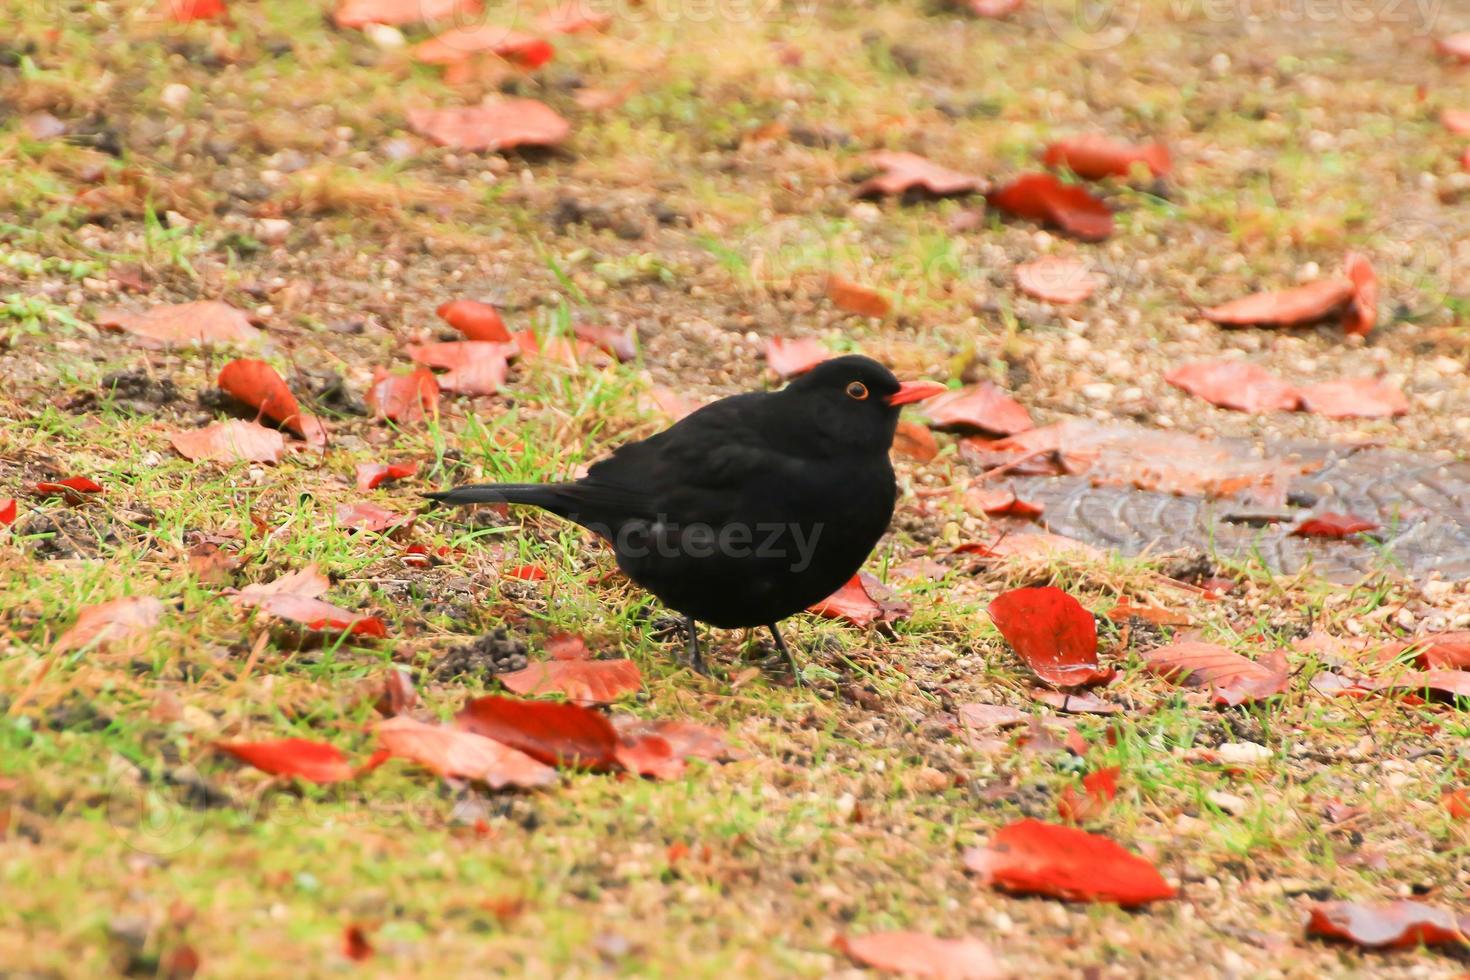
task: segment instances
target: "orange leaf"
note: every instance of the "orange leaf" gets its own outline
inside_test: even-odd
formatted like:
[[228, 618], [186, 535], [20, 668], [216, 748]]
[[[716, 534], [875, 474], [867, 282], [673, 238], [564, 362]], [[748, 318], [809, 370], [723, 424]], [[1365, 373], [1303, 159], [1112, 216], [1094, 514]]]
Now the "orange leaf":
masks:
[[420, 422], [438, 411], [440, 385], [430, 371], [420, 368], [407, 375], [390, 374], [380, 367], [375, 373], [374, 380], [365, 397], [368, 406], [373, 409], [375, 416], [407, 424]]
[[1113, 216], [1107, 205], [1080, 186], [1066, 184], [1050, 173], [1029, 173], [986, 195], [990, 205], [1015, 216], [1051, 224], [1083, 240], [1093, 241], [1105, 239], [1112, 233], [1114, 226]]
[[1020, 658], [1044, 681], [1058, 687], [1070, 687], [1104, 682], [1112, 677], [1113, 671], [1098, 666], [1096, 620], [1076, 599], [1056, 587], [1015, 589], [1001, 594], [988, 607], [989, 616]]
[[889, 301], [876, 291], [834, 275], [827, 278], [826, 294], [829, 300], [838, 308], [843, 311], [866, 317], [879, 318], [886, 316], [890, 308]]
[[1016, 283], [1022, 292], [1044, 301], [1060, 304], [1070, 304], [1084, 301], [1102, 284], [1101, 280], [1091, 274], [1091, 263], [1078, 258], [1055, 256], [1046, 256], [1015, 268]]
[[1021, 500], [1012, 489], [975, 486], [967, 490], [964, 495], [964, 506], [971, 512], [977, 511], [992, 516], [1013, 516], [1027, 519], [1040, 516], [1045, 510], [1045, 505]]
[[1167, 382], [1221, 407], [1254, 413], [1296, 410], [1303, 398], [1296, 388], [1258, 365], [1246, 361], [1197, 361], [1171, 369], [1164, 375]]
[[1176, 892], [1150, 863], [1130, 853], [1110, 839], [1073, 828], [1026, 819], [1000, 829], [984, 847], [972, 848], [963, 855], [966, 867], [994, 886], [1018, 894], [1040, 894], [1072, 901], [1099, 901], [1131, 906], [1174, 897]]
[[1210, 688], [1217, 704], [1236, 705], [1280, 694], [1288, 689], [1289, 671], [1284, 654], [1277, 650], [1255, 662], [1217, 644], [1183, 640], [1142, 653], [1145, 665], [1152, 672], [1182, 685]]
[[1135, 166], [1142, 165], [1155, 177], [1166, 176], [1170, 171], [1172, 165], [1168, 148], [1160, 143], [1133, 145], [1115, 141], [1099, 135], [1087, 135], [1054, 142], [1045, 149], [1042, 159], [1046, 166], [1056, 168], [1065, 167], [1084, 179], [1097, 180], [1110, 176], [1129, 177]]
[[1010, 435], [1031, 429], [1034, 424], [1025, 408], [989, 381], [938, 396], [925, 403], [922, 410], [929, 419], [932, 427], [944, 430], [975, 431], [991, 435]]
[[1331, 278], [1288, 289], [1259, 293], [1203, 310], [1201, 314], [1206, 320], [1225, 325], [1267, 325], [1288, 326], [1316, 321], [1339, 309], [1355, 295], [1354, 281], [1347, 278]]
[[551, 59], [554, 53], [552, 45], [544, 39], [488, 22], [482, 22], [473, 26], [453, 28], [419, 44], [414, 50], [414, 56], [418, 61], [428, 64], [451, 65], [462, 62], [479, 53], [492, 53], [529, 70], [539, 68]]
[[629, 660], [579, 660], [536, 662], [519, 671], [497, 675], [497, 679], [509, 690], [527, 696], [560, 693], [574, 703], [593, 704], [610, 703], [625, 694], [635, 692], [641, 688], [641, 674], [636, 664]]
[[512, 345], [480, 341], [460, 341], [408, 346], [407, 353], [415, 363], [449, 370], [435, 380], [441, 391], [470, 395], [493, 395], [504, 386], [508, 369], [505, 350]]
[[438, 316], [464, 335], [468, 340], [504, 343], [513, 339], [498, 311], [490, 304], [468, 299], [456, 299], [442, 304], [435, 310]]
[[285, 383], [272, 367], [263, 361], [250, 359], [237, 359], [225, 365], [217, 379], [218, 386], [227, 394], [300, 436], [311, 446], [323, 446], [326, 442], [326, 431], [320, 420], [301, 411], [297, 400]]
[[817, 340], [813, 338], [788, 338], [774, 337], [767, 340], [766, 353], [767, 364], [779, 377], [787, 378], [806, 373], [818, 364], [832, 356], [831, 352]]
[[508, 149], [523, 145], [550, 146], [562, 143], [570, 133], [570, 124], [544, 103], [530, 99], [505, 99], [485, 105], [471, 107], [409, 110], [408, 119], [411, 128], [442, 146], [473, 151]]
[[122, 598], [81, 608], [74, 625], [58, 638], [54, 650], [59, 653], [71, 651], [150, 629], [160, 622], [166, 609], [159, 599], [149, 596], [135, 596]]
[[1315, 384], [1301, 388], [1300, 395], [1303, 408], [1309, 412], [1331, 418], [1381, 418], [1407, 414], [1411, 407], [1400, 391], [1372, 378], [1352, 378]]
[[1406, 900], [1380, 904], [1370, 904], [1341, 901], [1319, 903], [1312, 908], [1306, 929], [1307, 935], [1351, 942], [1367, 948], [1410, 948], [1422, 945], [1464, 945], [1467, 941], [1462, 924], [1449, 912], [1440, 908]]
[[378, 723], [375, 729], [380, 741], [392, 756], [416, 761], [443, 777], [483, 781], [493, 789], [511, 786], [527, 788], [549, 785], [557, 780], [556, 771], [514, 748], [462, 729], [424, 723], [407, 716], [398, 716]]
[[299, 738], [286, 738], [277, 740], [249, 743], [215, 742], [215, 747], [264, 772], [274, 775], [296, 776], [314, 783], [327, 784], [344, 781], [358, 773], [343, 753], [333, 745]]
[[938, 455], [939, 449], [936, 439], [928, 428], [918, 423], [901, 419], [896, 430], [892, 451], [898, 455], [913, 459], [921, 463], [927, 463]]
[[983, 189], [984, 181], [979, 178], [948, 169], [915, 154], [905, 152], [879, 151], [868, 156], [868, 162], [884, 172], [864, 182], [855, 192], [858, 197], [900, 195], [910, 191], [920, 191], [932, 196], [941, 197], [967, 194]]
[[912, 977], [938, 978], [942, 980], [996, 980], [1007, 975], [997, 963], [989, 947], [977, 938], [943, 939], [918, 932], [898, 931], [839, 937], [836, 944], [840, 950], [859, 963], [885, 972]]
[[213, 301], [199, 301], [186, 303], [156, 306], [141, 314], [118, 309], [105, 310], [97, 315], [98, 326], [119, 329], [135, 337], [141, 346], [157, 349], [194, 344], [204, 345], [257, 344], [264, 340], [261, 332], [252, 325], [245, 314], [223, 302]]
[[248, 421], [232, 419], [199, 429], [172, 433], [168, 436], [172, 445], [185, 458], [196, 461], [208, 460], [226, 462], [278, 462], [285, 449], [284, 437], [279, 432]]
[[1377, 319], [1378, 285], [1376, 274], [1368, 258], [1357, 253], [1350, 253], [1345, 260], [1345, 273], [1354, 286], [1353, 298], [1344, 315], [1344, 330], [1349, 335], [1366, 335], [1372, 331]]
[[415, 475], [418, 469], [418, 462], [400, 464], [387, 464], [371, 463], [357, 464], [355, 471], [357, 489], [364, 491], [375, 489], [386, 481], [403, 479]]

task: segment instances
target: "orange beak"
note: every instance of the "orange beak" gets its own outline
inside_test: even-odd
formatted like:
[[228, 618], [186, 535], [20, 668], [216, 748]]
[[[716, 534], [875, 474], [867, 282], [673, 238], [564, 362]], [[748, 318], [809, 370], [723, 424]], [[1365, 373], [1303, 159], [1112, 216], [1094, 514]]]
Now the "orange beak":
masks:
[[948, 390], [945, 385], [931, 381], [910, 381], [901, 383], [899, 390], [887, 398], [887, 404], [891, 406], [899, 406], [917, 402], [935, 396]]

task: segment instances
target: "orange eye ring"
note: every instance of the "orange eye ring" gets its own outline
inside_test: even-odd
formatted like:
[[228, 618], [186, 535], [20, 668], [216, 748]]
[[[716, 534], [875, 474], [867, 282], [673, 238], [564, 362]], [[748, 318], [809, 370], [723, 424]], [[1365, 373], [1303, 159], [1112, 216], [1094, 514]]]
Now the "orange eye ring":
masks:
[[862, 382], [854, 381], [849, 384], [846, 389], [846, 394], [851, 397], [857, 400], [864, 400], [868, 398], [869, 394], [867, 387]]

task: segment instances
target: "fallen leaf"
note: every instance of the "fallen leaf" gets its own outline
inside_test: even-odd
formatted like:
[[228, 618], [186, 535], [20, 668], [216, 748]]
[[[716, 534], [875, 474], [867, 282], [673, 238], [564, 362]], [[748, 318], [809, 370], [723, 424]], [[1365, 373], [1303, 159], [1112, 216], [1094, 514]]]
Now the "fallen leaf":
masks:
[[570, 124], [547, 105], [536, 100], [516, 98], [502, 100], [479, 106], [436, 109], [414, 109], [409, 111], [408, 120], [411, 128], [442, 146], [471, 151], [500, 150], [523, 146], [553, 146], [565, 140], [570, 133]]
[[326, 430], [320, 420], [302, 412], [294, 395], [273, 368], [263, 361], [248, 359], [237, 359], [226, 364], [219, 374], [217, 382], [220, 389], [233, 398], [257, 410], [259, 415], [270, 419], [303, 438], [310, 445], [320, 447], [326, 444]]
[[1443, 54], [1463, 62], [1470, 62], [1470, 32], [1461, 32], [1437, 39], [1435, 43], [1438, 50]]
[[1447, 791], [1441, 795], [1441, 801], [1452, 818], [1458, 820], [1470, 819], [1470, 790], [1458, 789], [1459, 790]]
[[547, 577], [547, 573], [542, 567], [532, 564], [523, 564], [502, 569], [501, 576], [507, 578], [524, 581], [544, 581]]
[[374, 412], [375, 416], [406, 424], [418, 423], [438, 413], [439, 385], [431, 371], [420, 368], [407, 375], [391, 374], [380, 368], [375, 373], [374, 380], [365, 397], [366, 403]]
[[521, 670], [497, 675], [496, 679], [511, 691], [526, 696], [561, 694], [576, 704], [601, 704], [610, 703], [623, 695], [638, 691], [642, 685], [641, 674], [636, 664], [629, 659], [613, 660], [589, 660], [536, 662]]
[[1117, 793], [1117, 782], [1120, 772], [1119, 767], [1110, 767], [1090, 773], [1082, 778], [1083, 793], [1079, 794], [1071, 785], [1065, 786], [1058, 800], [1058, 816], [1067, 823], [1079, 823], [1095, 819], [1106, 812]]
[[1101, 135], [1084, 135], [1054, 142], [1046, 147], [1042, 158], [1046, 166], [1054, 168], [1065, 167], [1084, 179], [1097, 180], [1111, 176], [1128, 177], [1136, 166], [1144, 166], [1154, 178], [1165, 176], [1171, 171], [1172, 164], [1168, 148], [1162, 143], [1135, 145], [1115, 141]]
[[229, 15], [223, 0], [162, 0], [159, 7], [164, 17], [175, 22], [182, 23], [223, 18]]
[[385, 717], [391, 717], [407, 713], [417, 706], [421, 700], [414, 684], [411, 673], [407, 668], [395, 666], [389, 669], [378, 686], [378, 692], [374, 700], [375, 710]]
[[855, 193], [858, 197], [890, 196], [904, 194], [910, 191], [921, 191], [931, 196], [942, 197], [967, 194], [983, 189], [985, 183], [982, 179], [945, 168], [918, 155], [906, 152], [878, 151], [867, 157], [869, 163], [884, 172], [860, 184]]
[[81, 608], [74, 624], [57, 639], [54, 652], [62, 653], [117, 639], [153, 628], [161, 621], [165, 610], [164, 604], [157, 598], [149, 596], [131, 596]]
[[963, 499], [965, 509], [972, 513], [979, 512], [991, 516], [1011, 516], [1029, 519], [1040, 516], [1045, 510], [1044, 504], [1021, 500], [1012, 489], [995, 487], [973, 486], [965, 491]]
[[1301, 404], [1302, 394], [1294, 387], [1258, 365], [1248, 362], [1231, 360], [1194, 362], [1170, 369], [1165, 375], [1165, 381], [1220, 407], [1255, 413], [1295, 410]]
[[1461, 669], [1470, 668], [1470, 632], [1462, 630], [1419, 636], [1406, 643], [1396, 644], [1390, 648], [1389, 655], [1395, 658], [1410, 648], [1414, 648], [1414, 661], [1421, 669]]
[[1103, 682], [1111, 678], [1113, 670], [1098, 667], [1096, 619], [1075, 599], [1059, 588], [1049, 587], [1013, 589], [998, 596], [987, 606], [991, 619], [1022, 661], [1042, 680], [1057, 687], [1071, 687]]
[[588, 648], [583, 637], [573, 633], [561, 632], [546, 638], [545, 649], [549, 657], [554, 660], [591, 660], [591, 652]]
[[1029, 414], [1024, 407], [992, 383], [981, 383], [937, 396], [924, 403], [922, 410], [933, 428], [1005, 436], [1031, 429], [1033, 424]]
[[[1366, 256], [1356, 253], [1351, 253], [1345, 258], [1344, 271], [1354, 288], [1352, 300], [1344, 314], [1344, 330], [1349, 335], [1363, 336], [1371, 332], [1376, 323], [1379, 290], [1376, 273]], [[1466, 119], [1470, 120], [1469, 112]]]
[[567, 0], [560, 5], [537, 16], [535, 21], [537, 28], [547, 33], [560, 34], [573, 34], [602, 31], [612, 23], [612, 14], [604, 10], [597, 10], [593, 0]]
[[933, 434], [926, 426], [907, 420], [902, 420], [898, 423], [892, 448], [893, 453], [924, 463], [931, 461], [939, 454], [939, 447]]
[[1108, 619], [1121, 623], [1133, 618], [1161, 626], [1186, 626], [1191, 622], [1188, 614], [1157, 606], [1135, 603], [1126, 596], [1122, 596], [1114, 607], [1105, 613]]
[[1187, 640], [1182, 640], [1141, 653], [1145, 665], [1151, 672], [1181, 685], [1210, 688], [1215, 702], [1232, 706], [1284, 693], [1289, 685], [1289, 670], [1284, 654], [1277, 650], [1257, 661], [1253, 661], [1218, 644]]
[[551, 60], [554, 50], [550, 41], [486, 21], [469, 26], [452, 28], [417, 45], [413, 52], [415, 59], [425, 64], [450, 65], [465, 61], [478, 54], [487, 53], [494, 54], [527, 70], [535, 70]]
[[456, 299], [440, 305], [435, 314], [465, 336], [467, 340], [500, 343], [510, 342], [512, 337], [497, 309], [488, 303], [467, 299]]
[[1309, 385], [1300, 390], [1301, 404], [1306, 411], [1329, 418], [1379, 418], [1405, 415], [1411, 408], [1403, 393], [1373, 378], [1354, 378]]
[[1454, 697], [1470, 698], [1470, 671], [1445, 669], [1406, 672], [1368, 682], [1367, 689], [1382, 692], [1432, 692]]
[[264, 339], [262, 333], [251, 324], [245, 313], [220, 301], [197, 301], [156, 306], [141, 314], [119, 309], [107, 309], [98, 314], [97, 325], [117, 329], [134, 336], [142, 346], [155, 349], [191, 345], [256, 345]]
[[445, 369], [449, 372], [436, 378], [439, 390], [469, 395], [489, 395], [497, 393], [504, 386], [508, 369], [506, 346], [500, 343], [477, 341], [461, 341], [408, 346], [407, 353], [414, 362], [428, 366]]
[[286, 574], [270, 583], [247, 586], [234, 597], [235, 605], [245, 608], [257, 608], [272, 616], [299, 624], [312, 631], [347, 631], [354, 635], [382, 638], [387, 636], [387, 626], [377, 618], [343, 610], [318, 598], [328, 588], [328, 583], [313, 564], [296, 572]]
[[310, 564], [296, 571], [284, 574], [268, 583], [258, 583], [245, 586], [238, 594], [236, 600], [237, 604], [248, 605], [265, 596], [289, 594], [315, 598], [323, 594], [330, 588], [329, 579], [321, 573], [315, 564]]
[[994, 886], [1017, 894], [1039, 894], [1071, 901], [1099, 901], [1131, 906], [1174, 897], [1176, 892], [1150, 863], [1130, 853], [1110, 839], [1073, 828], [1026, 819], [1001, 828], [984, 847], [970, 848], [963, 857], [966, 867]]
[[280, 432], [249, 421], [231, 419], [196, 430], [170, 433], [170, 442], [179, 453], [188, 459], [196, 461], [247, 462], [278, 462], [285, 450], [285, 441]]
[[669, 747], [673, 757], [680, 759], [698, 759], [708, 761], [725, 761], [734, 757], [726, 742], [724, 733], [708, 726], [681, 720], [649, 720], [623, 715], [612, 718], [614, 726], [624, 743], [652, 736], [662, 739]]
[[890, 304], [886, 298], [874, 290], [834, 275], [829, 275], [826, 286], [826, 297], [840, 310], [861, 316], [873, 318], [882, 318], [889, 312]]
[[636, 358], [638, 348], [636, 328], [630, 325], [626, 330], [617, 330], [611, 327], [597, 324], [579, 323], [573, 325], [573, 332], [578, 339], [610, 354], [620, 362], [632, 361]]
[[1347, 278], [1331, 278], [1284, 290], [1259, 293], [1203, 310], [1201, 314], [1206, 320], [1225, 325], [1263, 325], [1290, 326], [1319, 320], [1339, 309], [1355, 295], [1354, 281]]
[[1011, 727], [1028, 723], [1032, 716], [1028, 713], [1011, 706], [976, 703], [963, 703], [955, 707], [956, 716], [962, 727], [978, 731]]
[[1020, 9], [1025, 0], [968, 0], [969, 9], [979, 17], [990, 18], [1002, 18]]
[[990, 542], [967, 542], [956, 547], [953, 553], [966, 554], [977, 554], [985, 558], [1054, 559], [1061, 558], [1101, 560], [1104, 556], [1103, 552], [1081, 541], [1048, 532], [1038, 531], [1028, 531], [1024, 533], [1005, 533]]
[[685, 760], [677, 755], [667, 740], [657, 735], [649, 734], [638, 737], [625, 739], [618, 744], [615, 753], [619, 765], [627, 771], [637, 775], [655, 779], [673, 779], [681, 777], [687, 768]]
[[495, 696], [486, 696], [470, 700], [455, 718], [459, 727], [512, 747], [543, 763], [560, 767], [605, 771], [616, 766], [620, 737], [609, 720], [604, 715], [577, 704], [521, 700]]
[[1119, 704], [1103, 700], [1090, 692], [1082, 691], [1061, 691], [1038, 689], [1032, 691], [1033, 699], [1068, 714], [1095, 714], [1104, 715], [1120, 713], [1123, 709]]
[[355, 924], [349, 924], [344, 928], [342, 944], [344, 957], [356, 962], [361, 962], [371, 959], [374, 954], [374, 949], [362, 926]]
[[473, 19], [481, 13], [480, 0], [341, 0], [334, 13], [334, 20], [338, 27], [346, 29], [359, 29], [371, 24], [380, 24], [398, 26], [440, 21], [452, 21], [460, 18]]
[[337, 524], [341, 527], [347, 529], [372, 532], [380, 532], [412, 522], [413, 518], [393, 512], [370, 502], [361, 502], [354, 504], [340, 504], [336, 511]]
[[1367, 520], [1351, 515], [1333, 512], [1323, 512], [1303, 520], [1292, 529], [1290, 534], [1297, 537], [1342, 538], [1378, 529], [1380, 525], [1376, 522]]
[[42, 481], [35, 484], [37, 494], [62, 496], [68, 504], [76, 505], [84, 501], [87, 495], [104, 492], [102, 486], [86, 477], [70, 477], [54, 481]]
[[325, 784], [340, 782], [352, 778], [357, 772], [345, 755], [333, 745], [299, 738], [287, 738], [260, 742], [215, 742], [214, 747], [264, 772], [274, 775], [295, 776], [314, 783]]
[[877, 579], [866, 573], [860, 573], [855, 575], [831, 596], [810, 607], [807, 611], [827, 618], [844, 620], [857, 627], [864, 628], [875, 622], [891, 622], [907, 616], [910, 610], [906, 603], [883, 600], [888, 591]]
[[1467, 938], [1455, 916], [1447, 910], [1413, 901], [1404, 900], [1377, 904], [1336, 901], [1318, 903], [1312, 907], [1306, 927], [1306, 935], [1346, 941], [1369, 948], [1410, 948], [1422, 945], [1463, 945]]
[[5, 498], [0, 500], [0, 526], [10, 526], [15, 522], [17, 515], [17, 502], [15, 498]]
[[378, 738], [391, 755], [420, 763], [442, 777], [468, 779], [484, 782], [493, 789], [511, 786], [526, 788], [545, 786], [556, 782], [558, 778], [554, 769], [513, 748], [463, 729], [425, 723], [407, 716], [398, 716], [378, 723], [375, 728]]
[[766, 363], [779, 377], [788, 378], [803, 374], [834, 355], [815, 338], [792, 338], [772, 337], [766, 342]]
[[1006, 185], [987, 194], [987, 202], [992, 206], [1011, 215], [1053, 225], [1083, 240], [1094, 241], [1105, 239], [1114, 231], [1114, 218], [1107, 205], [1081, 186], [1066, 184], [1050, 173], [1032, 173], [1023, 175]]
[[385, 482], [408, 478], [416, 474], [418, 469], [418, 462], [394, 464], [367, 463], [357, 464], [355, 469], [356, 487], [363, 492], [374, 489]]
[[868, 967], [905, 976], [937, 978], [941, 980], [995, 980], [1006, 975], [996, 961], [988, 945], [976, 938], [945, 939], [911, 931], [876, 932], [863, 936], [840, 936], [835, 945], [854, 960]]
[[1091, 273], [1091, 262], [1073, 257], [1045, 256], [1036, 260], [1017, 266], [1015, 272], [1017, 286], [1023, 292], [1043, 301], [1060, 304], [1073, 304], [1087, 299], [1103, 282]]

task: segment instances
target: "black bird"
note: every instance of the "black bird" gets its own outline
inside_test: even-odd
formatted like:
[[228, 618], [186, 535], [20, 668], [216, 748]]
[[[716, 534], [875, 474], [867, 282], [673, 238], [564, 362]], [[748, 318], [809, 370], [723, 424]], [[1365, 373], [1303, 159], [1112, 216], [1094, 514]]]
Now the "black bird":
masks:
[[795, 673], [796, 664], [777, 628], [777, 622], [830, 596], [856, 573], [887, 528], [895, 505], [896, 485], [889, 457], [901, 406], [942, 392], [945, 386], [927, 381], [901, 383], [884, 365], [863, 356], [843, 356], [822, 363], [780, 391], [741, 393], [702, 407], [660, 434], [617, 448], [611, 456], [592, 465], [584, 478], [565, 483], [472, 485], [426, 495], [445, 504], [512, 503], [537, 506], [583, 526], [611, 542], [622, 572], [687, 618], [690, 665], [703, 674], [696, 620], [722, 628], [767, 626]]

